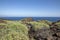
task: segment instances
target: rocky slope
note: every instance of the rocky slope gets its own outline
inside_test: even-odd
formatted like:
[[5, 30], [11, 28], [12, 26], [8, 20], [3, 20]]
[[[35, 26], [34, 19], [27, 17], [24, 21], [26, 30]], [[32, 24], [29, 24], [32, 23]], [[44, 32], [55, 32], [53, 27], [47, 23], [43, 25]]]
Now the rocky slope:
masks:
[[39, 20], [35, 21], [31, 18], [26, 18], [18, 21], [6, 20], [1, 20], [0, 18], [0, 40], [60, 40], [60, 21], [53, 22], [46, 20]]

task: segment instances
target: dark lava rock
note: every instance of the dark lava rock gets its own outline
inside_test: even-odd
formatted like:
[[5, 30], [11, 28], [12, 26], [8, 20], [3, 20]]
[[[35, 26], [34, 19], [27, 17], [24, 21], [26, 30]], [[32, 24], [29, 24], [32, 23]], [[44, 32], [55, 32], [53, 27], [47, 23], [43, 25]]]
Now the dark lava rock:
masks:
[[0, 18], [0, 23], [7, 23], [7, 22], [1, 19]]
[[28, 33], [29, 33], [30, 40], [32, 39], [30, 38], [34, 38], [36, 40], [60, 40], [60, 28], [58, 26], [54, 26], [48, 29], [48, 28], [43, 29], [45, 28], [38, 30], [34, 30], [33, 27], [31, 27]]

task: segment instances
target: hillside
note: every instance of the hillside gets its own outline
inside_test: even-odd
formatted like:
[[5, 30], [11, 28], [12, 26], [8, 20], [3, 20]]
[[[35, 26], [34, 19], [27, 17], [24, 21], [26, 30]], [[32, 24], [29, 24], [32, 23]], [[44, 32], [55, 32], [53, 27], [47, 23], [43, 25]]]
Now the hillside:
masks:
[[16, 21], [18, 20], [12, 21], [14, 20], [8, 20], [0, 19], [0, 40], [60, 40], [60, 21], [53, 22], [46, 20], [39, 20], [35, 21], [31, 18], [27, 18], [20, 20]]

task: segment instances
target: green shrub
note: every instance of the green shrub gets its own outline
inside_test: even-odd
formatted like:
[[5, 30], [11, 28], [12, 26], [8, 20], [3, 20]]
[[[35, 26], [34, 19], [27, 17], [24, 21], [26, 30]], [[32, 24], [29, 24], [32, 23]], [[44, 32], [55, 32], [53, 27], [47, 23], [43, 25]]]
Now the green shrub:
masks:
[[42, 29], [44, 27], [50, 28], [49, 27], [49, 25], [45, 23], [35, 22], [30, 22], [33, 26], [34, 31], [35, 30]]
[[[0, 22], [0, 28], [2, 26], [3, 28], [0, 29], [0, 40], [29, 40], [28, 33], [28, 28], [24, 25], [20, 23], [17, 21], [7, 21], [7, 24], [2, 23], [2, 24]], [[5, 26], [3, 26], [3, 25], [4, 25]]]

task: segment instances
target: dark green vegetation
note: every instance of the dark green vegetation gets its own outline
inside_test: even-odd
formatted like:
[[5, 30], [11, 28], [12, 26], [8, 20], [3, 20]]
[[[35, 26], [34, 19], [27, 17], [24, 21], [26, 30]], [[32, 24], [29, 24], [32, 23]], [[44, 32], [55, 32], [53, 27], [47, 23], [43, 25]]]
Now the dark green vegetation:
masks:
[[26, 18], [18, 21], [6, 20], [4, 20], [0, 19], [0, 40], [60, 40], [60, 21], [54, 22], [52, 22], [45, 20], [34, 21], [32, 18]]

